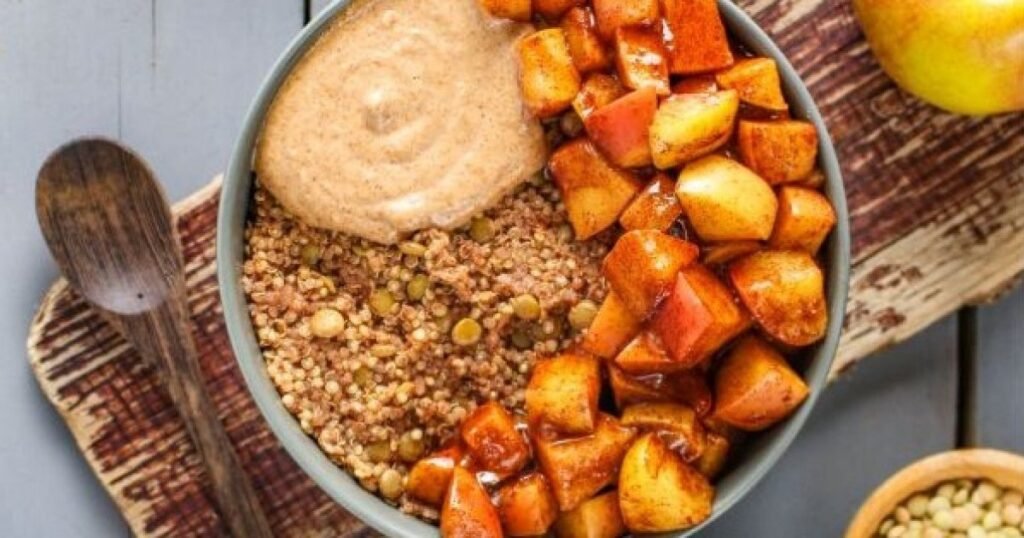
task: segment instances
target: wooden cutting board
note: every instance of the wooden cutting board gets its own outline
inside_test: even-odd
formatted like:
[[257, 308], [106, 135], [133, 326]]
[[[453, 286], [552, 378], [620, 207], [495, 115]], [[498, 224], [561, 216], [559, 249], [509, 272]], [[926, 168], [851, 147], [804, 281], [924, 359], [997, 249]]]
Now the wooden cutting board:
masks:
[[[976, 120], [944, 114], [899, 91], [880, 71], [858, 29], [847, 2], [816, 0], [745, 0], [740, 2], [775, 38], [808, 83], [828, 123], [844, 168], [854, 237], [854, 269], [845, 335], [833, 374], [837, 375], [869, 354], [904, 339], [964, 305], [987, 300], [1007, 289], [1024, 270], [1024, 114]], [[138, 536], [218, 535], [224, 531], [203, 490], [205, 481], [183, 427], [157, 383], [154, 370], [131, 357], [132, 351], [60, 281], [46, 294], [30, 330], [27, 352], [41, 388], [67, 422], [82, 452]], [[308, 479], [275, 442], [245, 390], [227, 342], [215, 284], [214, 241], [218, 185], [216, 181], [175, 207], [187, 265], [193, 327], [205, 374], [219, 411], [278, 533], [283, 536], [357, 536], [374, 534], [335, 504]]]

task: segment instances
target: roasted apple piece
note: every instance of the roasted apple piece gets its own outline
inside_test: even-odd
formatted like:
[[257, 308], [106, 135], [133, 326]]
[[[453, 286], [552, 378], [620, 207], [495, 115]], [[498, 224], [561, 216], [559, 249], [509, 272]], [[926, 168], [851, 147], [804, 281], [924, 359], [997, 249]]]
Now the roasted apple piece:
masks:
[[622, 167], [639, 167], [651, 164], [651, 155], [649, 141], [649, 130], [658, 105], [654, 88], [643, 88], [630, 93], [594, 111], [585, 119], [584, 124], [588, 135], [595, 145], [616, 165]]
[[796, 120], [784, 121], [740, 121], [737, 133], [739, 150], [742, 161], [759, 175], [773, 185], [798, 181], [807, 177], [812, 171], [816, 162], [818, 149], [818, 136], [814, 125], [808, 122]]
[[603, 261], [603, 272], [611, 287], [627, 307], [637, 318], [644, 319], [650, 315], [672, 285], [679, 270], [693, 262], [698, 254], [698, 248], [691, 243], [656, 230], [633, 230], [622, 235]]
[[690, 74], [711, 72], [726, 68], [732, 65], [734, 61], [729, 45], [725, 29], [715, 0], [661, 0], [661, 10], [673, 37], [670, 47], [670, 71], [674, 74]]
[[549, 168], [561, 192], [569, 218], [578, 240], [585, 240], [614, 224], [621, 213], [637, 193], [643, 188], [643, 184], [632, 173], [614, 166], [602, 156], [589, 140], [581, 138], [566, 143], [553, 153], [549, 163]]
[[654, 402], [677, 402], [688, 406], [704, 418], [712, 408], [712, 393], [702, 373], [694, 371], [668, 375], [656, 375], [634, 376], [627, 374], [617, 367], [611, 366], [609, 370], [609, 379], [617, 409], [621, 410], [632, 404]]
[[770, 185], [752, 171], [735, 161], [719, 155], [711, 155], [688, 164], [680, 173], [676, 186], [676, 193], [690, 223], [699, 237], [706, 241], [766, 240], [771, 236], [777, 214], [778, 202]]
[[586, 5], [586, 0], [533, 0], [532, 3], [533, 10], [541, 15], [548, 21], [557, 21], [561, 16], [572, 8]]
[[567, 45], [564, 32], [557, 27], [536, 32], [521, 39], [518, 45], [520, 65], [520, 84], [525, 104], [529, 111], [538, 117], [544, 118], [557, 115], [570, 106], [580, 89], [580, 76], [575, 67]]
[[638, 335], [615, 357], [614, 364], [627, 373], [635, 375], [676, 372], [685, 369], [686, 365], [673, 360], [666, 352], [659, 336], [649, 331], [643, 331]]
[[720, 347], [747, 329], [751, 324], [750, 318], [734, 300], [731, 291], [710, 270], [699, 264], [693, 264], [679, 272], [674, 287], [652, 319], [651, 327], [659, 337], [672, 360], [682, 369], [695, 368], [714, 354]]
[[619, 223], [625, 230], [648, 229], [667, 231], [682, 213], [682, 208], [674, 192], [675, 184], [671, 178], [663, 173], [658, 173], [641, 193], [633, 200], [620, 217]]
[[688, 465], [654, 433], [647, 433], [638, 438], [625, 455], [619, 475], [619, 503], [625, 525], [629, 530], [637, 533], [664, 532], [692, 527], [706, 520], [710, 515], [715, 492], [706, 478]]
[[564, 32], [571, 56], [578, 72], [584, 73], [603, 69], [611, 65], [610, 58], [597, 32], [595, 20], [592, 11], [586, 7], [573, 7], [566, 12], [561, 21], [560, 26]]
[[698, 76], [687, 77], [672, 85], [672, 93], [680, 94], [697, 93], [714, 93], [720, 90], [714, 75], [696, 75]]
[[481, 6], [493, 16], [523, 22], [528, 22], [531, 20], [532, 12], [531, 0], [479, 0]]
[[746, 431], [759, 431], [767, 428], [790, 415], [808, 396], [809, 390], [802, 378], [791, 368], [783, 356], [762, 339], [756, 336], [748, 336], [741, 340], [730, 352], [722, 363], [715, 380], [716, 400], [715, 417], [731, 425]]
[[827, 327], [827, 310], [824, 292], [824, 279], [821, 269], [810, 255], [804, 252], [770, 250], [758, 252], [735, 261], [729, 267], [729, 275], [740, 298], [751, 314], [766, 333], [783, 344], [791, 346], [808, 346], [824, 337]]
[[780, 79], [776, 63], [772, 58], [759, 57], [740, 60], [730, 68], [716, 74], [716, 79], [719, 86], [737, 91], [742, 102], [765, 109], [778, 112], [784, 112], [788, 110], [788, 105], [782, 93]]
[[420, 460], [412, 467], [406, 482], [406, 492], [413, 498], [436, 508], [440, 508], [444, 501], [451, 479], [454, 468], [460, 465], [465, 455], [462, 446], [457, 443], [453, 443]]
[[554, 358], [538, 361], [530, 378], [525, 395], [525, 404], [529, 425], [546, 425], [566, 434], [587, 434], [594, 431], [596, 421], [601, 380], [599, 363], [594, 357], [572, 354], [564, 354]]
[[659, 27], [647, 27], [629, 26], [617, 28], [615, 35], [615, 50], [616, 66], [619, 78], [626, 87], [634, 89], [652, 88], [659, 95], [670, 95], [669, 77], [665, 49]]
[[573, 100], [573, 106], [580, 118], [585, 120], [596, 110], [614, 101], [626, 93], [620, 82], [613, 76], [602, 73], [593, 73], [585, 80], [579, 93]]
[[515, 420], [509, 412], [498, 403], [492, 401], [480, 406], [465, 418], [460, 428], [461, 437], [474, 463], [483, 470], [490, 471], [503, 478], [511, 475], [518, 471], [529, 461], [530, 455], [529, 446], [516, 428]]
[[593, 0], [592, 4], [594, 9], [600, 34], [606, 40], [611, 41], [620, 27], [635, 25], [651, 26], [658, 21], [660, 14], [658, 7], [658, 0]]
[[583, 339], [582, 347], [586, 351], [602, 358], [612, 358], [640, 331], [641, 320], [634, 316], [614, 291], [609, 291], [597, 314]]
[[558, 506], [545, 477], [537, 472], [531, 472], [500, 488], [497, 495], [497, 510], [506, 536], [515, 537], [544, 535], [558, 517]]
[[666, 376], [663, 383], [667, 391], [672, 394], [673, 400], [692, 408], [702, 419], [709, 415], [713, 405], [713, 396], [706, 377], [702, 371], [693, 370], [686, 372]]
[[678, 453], [688, 462], [694, 462], [705, 450], [706, 434], [694, 410], [686, 406], [675, 403], [659, 402], [635, 404], [625, 408], [622, 413], [621, 421], [623, 425], [636, 428], [640, 431], [658, 433], [670, 448]]
[[619, 507], [618, 495], [616, 491], [611, 491], [586, 500], [571, 511], [561, 513], [554, 527], [555, 535], [559, 538], [616, 538], [623, 535], [626, 531]]
[[477, 479], [473, 472], [461, 467], [455, 467], [440, 516], [440, 534], [445, 537], [460, 537], [499, 538], [503, 537], [501, 524], [498, 514], [487, 492]]
[[559, 440], [545, 438], [539, 436], [535, 438], [536, 453], [539, 466], [549, 481], [561, 511], [570, 511], [614, 481], [618, 473], [619, 465], [635, 434], [633, 429], [621, 426], [617, 420], [609, 415], [599, 414], [594, 433], [585, 436]]
[[613, 366], [609, 368], [609, 380], [617, 408], [620, 410], [634, 403], [668, 401], [672, 399], [668, 392], [662, 389], [660, 378], [647, 382], [640, 378], [634, 377]]
[[[710, 244], [705, 247], [702, 253], [702, 262], [708, 265], [723, 265], [743, 256], [756, 252], [762, 248], [762, 244], [758, 241], [744, 240], [739, 241], [728, 241]], [[778, 215], [775, 222], [778, 223]]]
[[713, 432], [707, 432], [706, 436], [705, 449], [698, 459], [692, 463], [697, 471], [704, 475], [709, 479], [714, 479], [723, 469], [727, 461], [730, 449], [730, 441], [725, 437]]
[[779, 250], [799, 250], [815, 255], [836, 223], [835, 211], [827, 199], [820, 192], [800, 187], [784, 186], [779, 189], [779, 209], [774, 230], [768, 242], [769, 247]]
[[653, 163], [659, 169], [668, 169], [713, 152], [724, 145], [731, 137], [739, 103], [738, 97], [734, 89], [712, 93], [680, 94], [671, 96], [660, 104], [650, 128], [650, 141]]

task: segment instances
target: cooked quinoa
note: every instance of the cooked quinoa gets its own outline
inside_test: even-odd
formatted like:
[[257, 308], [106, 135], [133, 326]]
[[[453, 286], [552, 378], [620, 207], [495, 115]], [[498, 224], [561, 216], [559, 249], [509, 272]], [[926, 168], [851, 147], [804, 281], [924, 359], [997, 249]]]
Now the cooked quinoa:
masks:
[[405, 510], [430, 519], [437, 513], [406, 498], [402, 486], [410, 466], [452, 434], [462, 419], [479, 403], [495, 400], [512, 409], [522, 409], [527, 376], [535, 359], [574, 345], [607, 291], [599, 267], [612, 238], [575, 242], [556, 187], [537, 177], [461, 231], [424, 230], [395, 246], [381, 246], [348, 235], [307, 227], [278, 204], [268, 192], [257, 186], [247, 231], [243, 283], [256, 333], [270, 376], [281, 394], [282, 402], [333, 461], [351, 472], [364, 486]]

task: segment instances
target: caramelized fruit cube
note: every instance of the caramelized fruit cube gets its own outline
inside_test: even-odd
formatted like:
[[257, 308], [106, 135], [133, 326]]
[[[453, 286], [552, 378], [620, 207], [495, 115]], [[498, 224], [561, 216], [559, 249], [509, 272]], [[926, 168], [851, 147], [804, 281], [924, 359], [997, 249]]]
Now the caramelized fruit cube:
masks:
[[615, 418], [600, 413], [594, 433], [586, 436], [559, 440], [536, 438], [535, 442], [539, 466], [549, 481], [561, 511], [570, 511], [614, 481], [618, 473], [619, 465], [635, 434], [633, 429], [621, 426]]
[[495, 17], [503, 18], [523, 22], [530, 22], [532, 14], [531, 5], [531, 0], [478, 0], [483, 8]]
[[762, 339], [756, 336], [748, 336], [739, 342], [725, 359], [716, 377], [716, 404], [715, 417], [733, 426], [748, 431], [759, 431], [765, 429], [787, 417], [805, 400], [809, 393], [809, 389], [802, 379], [789, 365], [783, 356]]
[[775, 61], [769, 58], [760, 57], [741, 60], [730, 68], [716, 74], [717, 83], [724, 88], [736, 90], [742, 102], [765, 109], [778, 112], [784, 112], [788, 110], [788, 106], [782, 93], [779, 74]]
[[584, 337], [582, 347], [586, 351], [602, 358], [612, 358], [640, 331], [641, 321], [633, 315], [614, 291], [609, 291], [596, 316]]
[[736, 91], [728, 90], [714, 93], [701, 93], [673, 95], [661, 103], [650, 128], [650, 144], [654, 165], [660, 169], [668, 169], [713, 152], [724, 145], [731, 137], [739, 103]]
[[653, 25], [659, 20], [658, 0], [593, 0], [593, 5], [599, 31], [602, 37], [607, 40], [612, 40], [617, 30], [621, 27], [633, 25]]
[[826, 334], [828, 314], [824, 292], [824, 279], [821, 269], [810, 255], [804, 252], [786, 251], [761, 251], [735, 261], [729, 267], [729, 273], [734, 287], [747, 309], [765, 332], [778, 341], [788, 346], [807, 346], [820, 340]]
[[593, 73], [587, 77], [579, 93], [573, 100], [573, 106], [580, 118], [586, 120], [593, 112], [614, 101], [626, 93], [618, 79], [613, 76], [602, 73]]
[[572, 510], [561, 514], [555, 524], [554, 530], [557, 538], [616, 538], [623, 535], [626, 531], [619, 507], [618, 495], [616, 491], [610, 491], [587, 500]]
[[[708, 265], [722, 265], [730, 262], [743, 256], [756, 252], [762, 248], [761, 242], [749, 240], [741, 240], [739, 241], [729, 241], [714, 243], [706, 246], [702, 254], [702, 262]], [[775, 220], [778, 222], [778, 215]]]
[[678, 453], [688, 462], [694, 461], [701, 456], [705, 449], [706, 434], [694, 410], [686, 406], [675, 403], [661, 402], [657, 403], [642, 403], [629, 406], [623, 410], [621, 421], [623, 425], [636, 428], [643, 432], [654, 432], [667, 442], [670, 448]]
[[715, 491], [704, 476], [689, 466], [655, 434], [648, 433], [641, 436], [628, 451], [622, 463], [619, 480], [619, 501], [624, 523], [629, 530], [637, 533], [664, 532], [692, 527], [704, 521], [710, 516]]
[[462, 439], [475, 464], [484, 470], [492, 472], [501, 477], [510, 476], [522, 468], [530, 458], [529, 446], [516, 428], [515, 421], [509, 412], [498, 403], [492, 401], [480, 406], [465, 419], [460, 428]]
[[671, 178], [663, 173], [659, 173], [624, 211], [619, 220], [620, 225], [626, 230], [645, 229], [652, 229], [662, 231], [667, 231], [682, 213], [682, 208], [674, 192], [675, 184]]
[[661, 7], [667, 24], [672, 35], [670, 70], [672, 74], [690, 74], [711, 72], [731, 66], [734, 60], [723, 23], [719, 13], [716, 0], [661, 0]]
[[531, 113], [542, 118], [554, 116], [560, 113], [570, 105], [580, 90], [580, 76], [573, 63], [563, 31], [556, 27], [536, 32], [523, 38], [518, 45], [520, 65], [520, 84], [525, 104]]
[[695, 76], [687, 77], [679, 81], [672, 86], [672, 92], [677, 94], [700, 93], [717, 93], [720, 89], [713, 75], [697, 75]]
[[676, 193], [687, 217], [699, 237], [706, 241], [765, 240], [771, 235], [777, 214], [778, 202], [770, 185], [752, 171], [735, 161], [719, 155], [710, 155], [689, 164], [680, 173], [676, 186]]
[[695, 260], [699, 249], [693, 244], [656, 230], [633, 230], [621, 236], [603, 262], [603, 272], [610, 285], [626, 306], [637, 318], [646, 319], [669, 290], [678, 272]]
[[811, 174], [817, 159], [818, 145], [818, 136], [814, 125], [808, 122], [795, 120], [765, 122], [759, 121], [740, 121], [737, 134], [741, 160], [759, 175], [772, 184], [788, 183], [802, 180]]
[[455, 467], [453, 474], [440, 516], [440, 530], [443, 537], [501, 538], [503, 534], [499, 516], [487, 492], [477, 479], [474, 473], [462, 467]]
[[545, 534], [558, 517], [558, 506], [545, 477], [541, 473], [533, 472], [499, 488], [497, 497], [499, 517], [506, 535], [511, 537], [530, 536], [539, 536]]
[[651, 331], [643, 331], [626, 346], [616, 357], [614, 361], [616, 365], [625, 372], [634, 375], [675, 372], [686, 368], [686, 366], [672, 359], [666, 352], [659, 336]]
[[652, 88], [659, 95], [667, 95], [671, 94], [665, 48], [659, 27], [619, 27], [615, 34], [615, 53], [617, 71], [620, 79], [626, 87], [634, 89]]
[[649, 131], [657, 106], [657, 97], [653, 88], [644, 88], [630, 93], [604, 106], [590, 114], [584, 122], [587, 133], [595, 145], [616, 165], [622, 167], [639, 167], [651, 164], [651, 155], [649, 141]]
[[595, 19], [591, 10], [587, 7], [574, 7], [566, 12], [561, 21], [560, 26], [565, 34], [568, 46], [576, 69], [581, 73], [605, 69], [611, 62], [608, 54], [597, 32]]
[[703, 452], [697, 460], [693, 464], [697, 471], [710, 479], [717, 477], [724, 468], [727, 461], [730, 449], [730, 443], [726, 437], [712, 432], [707, 432], [706, 437], [705, 448]]
[[562, 145], [551, 157], [549, 168], [561, 192], [569, 219], [579, 240], [585, 240], [614, 224], [621, 213], [644, 185], [630, 172], [614, 166], [601, 155], [589, 140], [580, 138]]
[[785, 186], [779, 189], [779, 209], [774, 229], [768, 243], [771, 248], [779, 250], [800, 250], [813, 255], [817, 253], [820, 247], [836, 223], [835, 212], [828, 200], [819, 192], [801, 187]]
[[525, 403], [529, 425], [546, 425], [566, 434], [587, 434], [594, 431], [596, 421], [601, 380], [599, 363], [595, 358], [583, 355], [564, 354], [554, 358], [537, 361], [526, 390]]
[[464, 450], [461, 445], [454, 443], [418, 461], [412, 468], [406, 480], [406, 491], [411, 497], [439, 509], [443, 502], [450, 483], [455, 467], [461, 465], [464, 455]]

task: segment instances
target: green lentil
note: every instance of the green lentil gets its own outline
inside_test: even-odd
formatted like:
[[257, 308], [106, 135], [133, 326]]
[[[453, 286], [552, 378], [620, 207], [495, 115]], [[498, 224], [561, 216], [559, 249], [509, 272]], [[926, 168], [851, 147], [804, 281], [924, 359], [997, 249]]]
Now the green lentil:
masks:
[[300, 256], [303, 263], [308, 266], [313, 266], [317, 264], [321, 258], [322, 251], [318, 245], [308, 244], [301, 248]]
[[491, 219], [484, 217], [478, 217], [471, 220], [470, 231], [470, 237], [475, 241], [479, 243], [488, 243], [495, 237], [496, 233], [493, 222]]

